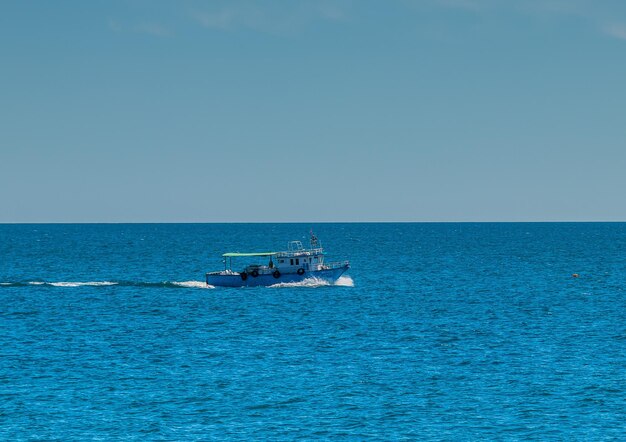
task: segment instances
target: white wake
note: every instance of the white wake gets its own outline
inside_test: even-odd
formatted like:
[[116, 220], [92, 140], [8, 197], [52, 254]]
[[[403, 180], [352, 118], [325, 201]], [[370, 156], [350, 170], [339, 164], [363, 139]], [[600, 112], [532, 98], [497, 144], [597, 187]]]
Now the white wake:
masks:
[[355, 285], [353, 280], [350, 276], [346, 275], [341, 275], [338, 279], [334, 284], [335, 286], [354, 287]]
[[[117, 285], [117, 282], [103, 281], [91, 281], [89, 282], [55, 282], [45, 283], [45, 284], [57, 287], [71, 287], [92, 286], [106, 286]], [[40, 285], [44, 283], [38, 283], [34, 282], [30, 284]]]
[[298, 287], [317, 288], [315, 287], [333, 286], [354, 287], [354, 282], [350, 276], [341, 276], [338, 280], [333, 283], [321, 278], [311, 277], [298, 282], [287, 282], [274, 284], [268, 287], [275, 288]]
[[210, 285], [205, 282], [201, 281], [187, 281], [179, 282], [173, 281], [172, 284], [177, 286], [189, 288], [198, 288], [205, 289], [209, 288], [211, 289], [215, 288], [214, 286]]

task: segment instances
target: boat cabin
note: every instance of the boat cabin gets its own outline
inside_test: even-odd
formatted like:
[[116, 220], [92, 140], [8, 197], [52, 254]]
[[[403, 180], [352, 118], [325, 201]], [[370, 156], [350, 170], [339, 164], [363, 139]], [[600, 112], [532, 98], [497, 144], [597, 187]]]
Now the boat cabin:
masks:
[[227, 253], [223, 254], [225, 267], [225, 272], [232, 271], [232, 258], [245, 257], [262, 257], [268, 259], [267, 264], [263, 264], [257, 263], [246, 266], [243, 271], [253, 275], [267, 274], [271, 274], [277, 270], [283, 273], [296, 273], [301, 274], [324, 269], [324, 256], [323, 249], [316, 238], [311, 238], [311, 249], [305, 249], [301, 241], [290, 241], [286, 251], [278, 252], [236, 253]]
[[288, 250], [283, 252], [279, 252], [275, 255], [276, 265], [279, 269], [283, 269], [287, 272], [297, 272], [300, 268], [306, 271], [318, 270], [323, 266], [324, 258], [323, 249], [315, 244], [314, 243], [310, 249], [305, 249], [300, 241], [290, 241], [288, 244]]

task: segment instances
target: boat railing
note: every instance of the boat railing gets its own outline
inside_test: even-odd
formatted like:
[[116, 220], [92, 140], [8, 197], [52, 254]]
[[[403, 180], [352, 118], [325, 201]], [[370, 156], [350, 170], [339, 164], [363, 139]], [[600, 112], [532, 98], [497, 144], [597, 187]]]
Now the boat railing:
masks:
[[345, 260], [347, 261], [340, 261], [336, 262], [324, 263], [323, 266], [324, 267], [327, 269], [331, 269], [340, 268], [346, 266], [350, 267], [349, 266], [349, 261]]
[[281, 258], [288, 257], [286, 258], [299, 256], [322, 255], [323, 253], [323, 248], [317, 248], [315, 249], [305, 249], [294, 251], [286, 251], [278, 252], [275, 257]]

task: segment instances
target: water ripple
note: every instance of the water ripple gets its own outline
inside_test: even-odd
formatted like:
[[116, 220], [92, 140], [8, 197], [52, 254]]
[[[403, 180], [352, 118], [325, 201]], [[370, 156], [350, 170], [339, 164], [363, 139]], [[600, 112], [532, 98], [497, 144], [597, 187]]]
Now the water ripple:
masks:
[[299, 225], [0, 225], [0, 437], [4, 440], [202, 440], [206, 439], [283, 440], [301, 439], [404, 440], [622, 440], [626, 399], [624, 297], [626, 228], [624, 224], [324, 224], [320, 230], [330, 251], [352, 260], [349, 288], [317, 284], [260, 288], [204, 290], [203, 274], [220, 266], [223, 250], [270, 249], [280, 238], [297, 238], [309, 229]]

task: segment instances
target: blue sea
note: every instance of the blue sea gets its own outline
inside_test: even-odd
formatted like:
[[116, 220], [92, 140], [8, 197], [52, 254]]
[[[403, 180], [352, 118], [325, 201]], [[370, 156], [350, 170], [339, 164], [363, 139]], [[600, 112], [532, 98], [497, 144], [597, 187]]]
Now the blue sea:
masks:
[[[527, 440], [626, 440], [626, 223], [498, 223], [332, 224], [152, 224], [0, 225], [0, 440]], [[336, 285], [309, 282], [259, 288], [206, 288], [204, 272], [223, 269], [222, 252], [282, 250], [289, 239], [307, 240], [311, 226], [322, 241], [331, 260], [350, 259], [352, 268]]]

